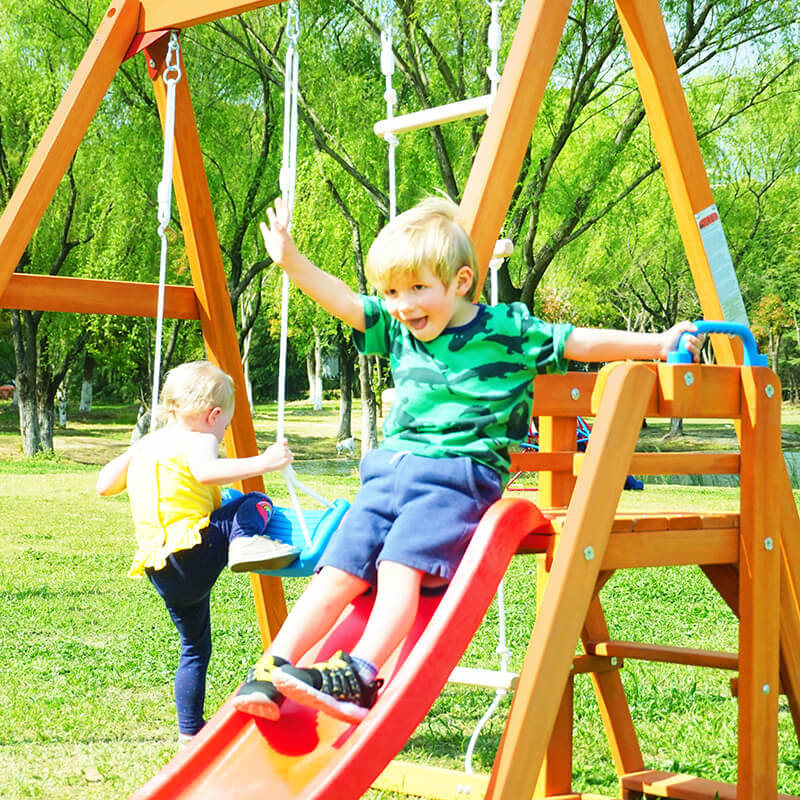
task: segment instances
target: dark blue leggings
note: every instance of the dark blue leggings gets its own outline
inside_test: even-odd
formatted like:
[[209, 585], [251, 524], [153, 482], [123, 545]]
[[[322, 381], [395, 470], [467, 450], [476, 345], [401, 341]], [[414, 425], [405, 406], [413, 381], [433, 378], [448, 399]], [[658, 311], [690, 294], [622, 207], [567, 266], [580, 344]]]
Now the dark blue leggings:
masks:
[[208, 527], [202, 531], [202, 541], [190, 549], [177, 551], [169, 556], [166, 565], [160, 570], [146, 569], [148, 578], [164, 602], [180, 638], [181, 650], [174, 685], [174, 692], [180, 734], [195, 735], [205, 724], [203, 716], [206, 676], [212, 648], [210, 617], [210, 592], [218, 576], [227, 563], [229, 543], [236, 537], [263, 534], [270, 515], [259, 504], [269, 500], [262, 493], [250, 492], [225, 504], [212, 513]]

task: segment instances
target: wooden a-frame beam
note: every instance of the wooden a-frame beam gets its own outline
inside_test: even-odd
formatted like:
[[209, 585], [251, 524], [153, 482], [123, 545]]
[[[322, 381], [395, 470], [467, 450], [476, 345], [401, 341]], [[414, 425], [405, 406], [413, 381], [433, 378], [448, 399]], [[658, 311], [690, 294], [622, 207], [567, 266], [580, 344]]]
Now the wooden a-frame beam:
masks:
[[108, 9], [48, 127], [0, 219], [0, 297], [4, 291], [89, 126], [121, 63], [136, 32], [139, 4], [136, 0], [115, 0]]
[[218, 0], [141, 0], [137, 34], [167, 29], [181, 29], [202, 23], [234, 15], [283, 1], [284, 0], [252, 0], [248, 2], [222, 2]]
[[528, 0], [523, 9], [504, 68], [502, 78], [460, 203], [459, 220], [473, 239], [480, 268], [480, 275], [475, 295], [478, 297], [516, 185], [538, 112], [556, 57], [572, 0]]

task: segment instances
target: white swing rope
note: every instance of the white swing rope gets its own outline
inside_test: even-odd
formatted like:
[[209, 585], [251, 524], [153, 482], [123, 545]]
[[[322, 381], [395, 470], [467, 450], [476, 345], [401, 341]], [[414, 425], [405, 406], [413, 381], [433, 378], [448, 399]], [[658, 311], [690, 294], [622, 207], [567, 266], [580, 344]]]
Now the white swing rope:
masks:
[[486, 70], [490, 81], [490, 97], [492, 102], [496, 95], [501, 77], [498, 66], [499, 62], [499, 52], [502, 42], [502, 30], [499, 19], [500, 11], [507, 0], [486, 0], [488, 6], [490, 7], [491, 15], [487, 38], [487, 43], [490, 55], [490, 63]]
[[[499, 53], [503, 37], [498, 15], [506, 0], [485, 0], [491, 11], [487, 40], [490, 58], [487, 74], [490, 81], [490, 95], [461, 101], [434, 109], [427, 109], [395, 118], [394, 113], [397, 103], [397, 96], [392, 84], [394, 69], [393, 41], [391, 24], [392, 0], [381, 0], [380, 12], [381, 28], [381, 70], [385, 80], [386, 119], [376, 124], [373, 130], [388, 143], [389, 198], [390, 220], [396, 215], [396, 181], [395, 152], [399, 141], [396, 134], [464, 118], [480, 113], [489, 113], [501, 78], [498, 68]], [[506, 685], [513, 685], [517, 676], [509, 671], [512, 651], [507, 647], [504, 593], [504, 584], [501, 579], [497, 591], [497, 601], [499, 624], [497, 652], [500, 656], [500, 670], [498, 674]], [[497, 687], [492, 701], [474, 729], [465, 754], [465, 773], [474, 774], [472, 764], [473, 754], [479, 735], [509, 690], [504, 687]], [[498, 301], [498, 287], [497, 272], [503, 261], [513, 253], [513, 242], [508, 239], [499, 239], [495, 246], [490, 264], [491, 304], [496, 305]], [[473, 671], [458, 666], [450, 677], [450, 681], [474, 685]], [[478, 670], [484, 677], [488, 671]]]
[[176, 93], [176, 86], [182, 75], [180, 67], [180, 49], [177, 31], [172, 31], [165, 60], [166, 67], [163, 73], [163, 80], [166, 87], [166, 102], [164, 126], [164, 144], [162, 164], [162, 177], [158, 187], [158, 233], [161, 243], [155, 342], [151, 407], [150, 432], [154, 432], [158, 415], [158, 397], [160, 380], [166, 274], [168, 245], [166, 230], [171, 218], [172, 187]]
[[[288, 43], [285, 64], [283, 139], [282, 167], [280, 173], [280, 185], [282, 196], [289, 210], [289, 231], [291, 228], [291, 217], [295, 200], [298, 115], [297, 107], [299, 64], [297, 45], [300, 28], [299, 8], [296, 0], [291, 0], [287, 12], [286, 35]], [[285, 437], [285, 400], [288, 330], [289, 289], [290, 283], [287, 273], [282, 271], [281, 315], [279, 357], [277, 428], [276, 440], [281, 442]], [[323, 505], [330, 508], [333, 504], [297, 479], [292, 466], [287, 466], [282, 472], [307, 547], [312, 548], [311, 537], [295, 489], [300, 489]]]

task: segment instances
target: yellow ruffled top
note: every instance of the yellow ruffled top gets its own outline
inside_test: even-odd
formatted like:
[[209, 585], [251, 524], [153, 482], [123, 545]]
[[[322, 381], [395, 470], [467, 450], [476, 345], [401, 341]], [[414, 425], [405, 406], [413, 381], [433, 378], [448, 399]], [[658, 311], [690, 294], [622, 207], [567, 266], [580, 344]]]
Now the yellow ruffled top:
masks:
[[137, 547], [129, 573], [133, 577], [142, 576], [146, 566], [158, 570], [165, 566], [167, 557], [172, 553], [193, 547], [201, 541], [201, 531], [208, 526], [210, 514], [221, 505], [221, 491], [218, 486], [204, 485], [196, 480], [188, 466], [186, 453], [189, 435], [166, 428], [144, 436], [137, 445], [127, 471], [127, 487], [135, 529]]

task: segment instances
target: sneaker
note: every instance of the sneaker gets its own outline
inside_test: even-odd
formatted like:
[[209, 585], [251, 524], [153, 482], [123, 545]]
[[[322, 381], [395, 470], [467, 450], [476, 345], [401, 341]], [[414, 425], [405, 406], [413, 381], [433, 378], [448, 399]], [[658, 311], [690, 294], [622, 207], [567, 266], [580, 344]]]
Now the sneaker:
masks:
[[343, 721], [354, 723], [360, 722], [376, 702], [378, 691], [383, 684], [382, 678], [365, 685], [351, 663], [351, 658], [346, 652], [338, 651], [327, 662], [317, 663], [308, 668], [298, 668], [288, 664], [276, 669], [273, 675], [274, 684], [278, 690], [296, 702], [315, 708]]
[[289, 664], [285, 659], [265, 653], [254, 666], [248, 671], [245, 681], [239, 689], [232, 702], [237, 710], [259, 717], [275, 721], [280, 717], [280, 707], [284, 699], [283, 695], [278, 691], [272, 681], [273, 673], [278, 667]]
[[238, 536], [231, 541], [229, 548], [228, 561], [230, 569], [235, 572], [244, 572], [262, 569], [268, 570], [279, 569], [287, 566], [297, 559], [301, 549], [293, 545], [262, 535], [255, 536]]
[[178, 737], [178, 750], [181, 750], [190, 744], [195, 735], [182, 733], [179, 732]]

